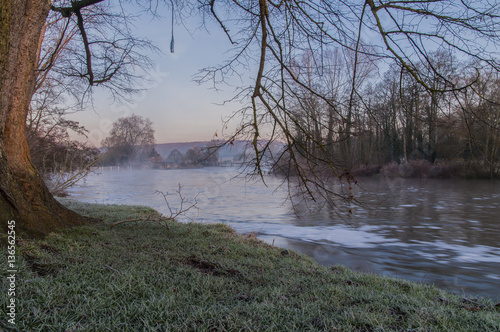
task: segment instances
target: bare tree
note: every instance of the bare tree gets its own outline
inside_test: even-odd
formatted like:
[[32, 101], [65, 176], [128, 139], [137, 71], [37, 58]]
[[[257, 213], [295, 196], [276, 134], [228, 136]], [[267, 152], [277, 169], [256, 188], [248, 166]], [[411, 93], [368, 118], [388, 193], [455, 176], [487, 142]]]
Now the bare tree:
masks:
[[150, 152], [154, 149], [155, 142], [153, 124], [150, 119], [132, 114], [131, 116], [119, 118], [113, 125], [109, 137], [103, 140], [102, 145], [107, 149], [106, 153], [111, 162], [119, 164], [127, 163], [137, 161], [140, 157], [149, 156]]
[[32, 234], [46, 234], [55, 228], [84, 223], [84, 218], [65, 208], [52, 197], [37, 170], [32, 163], [27, 142], [26, 127], [29, 109], [35, 92], [54, 87], [51, 92], [55, 99], [63, 93], [75, 96], [78, 101], [84, 100], [95, 86], [107, 87], [116, 96], [128, 96], [135, 91], [130, 85], [137, 74], [133, 67], [148, 64], [141, 51], [148, 43], [131, 37], [124, 15], [114, 12], [100, 0], [63, 1], [47, 2], [32, 0], [16, 0], [0, 2], [0, 84], [0, 219], [3, 228], [11, 218], [17, 221], [16, 226]]
[[46, 182], [48, 181], [51, 191], [61, 194], [68, 188], [83, 178], [92, 171], [92, 167], [96, 163], [99, 153], [97, 149], [71, 138], [70, 132], [86, 138], [87, 130], [76, 121], [69, 120], [65, 117], [71, 112], [70, 108], [61, 106], [63, 97], [61, 84], [52, 85], [50, 80], [46, 80], [37, 90], [32, 99], [28, 113], [26, 126], [27, 134], [27, 142], [29, 147], [31, 160]]
[[[259, 144], [259, 140], [280, 140], [286, 142], [287, 150], [275, 157], [277, 162], [284, 161], [295, 175], [299, 189], [315, 199], [320, 196], [333, 205], [338, 204], [337, 197], [349, 203], [352, 197], [349, 190], [339, 191], [332, 184], [332, 179], [340, 179], [349, 189], [353, 180], [345, 166], [350, 163], [316, 151], [327, 150], [326, 141], [319, 139], [316, 128], [328, 127], [328, 120], [312, 130], [305, 119], [294, 112], [294, 106], [305, 102], [303, 93], [297, 94], [298, 88], [317, 98], [343, 118], [343, 131], [348, 149], [353, 150], [353, 125], [355, 120], [363, 118], [362, 111], [369, 111], [369, 101], [364, 96], [360, 83], [363, 77], [362, 64], [379, 62], [403, 72], [436, 97], [440, 92], [465, 90], [470, 84], [460, 85], [451, 77], [447, 66], [439, 66], [433, 59], [437, 50], [459, 57], [473, 58], [481, 66], [487, 66], [495, 70], [499, 69], [497, 48], [485, 45], [499, 45], [499, 7], [487, 1], [362, 1], [260, 1], [201, 1], [206, 14], [212, 13], [235, 46], [235, 56], [221, 66], [207, 69], [200, 73], [199, 80], [216, 82], [237, 69], [237, 65], [249, 58], [257, 63], [253, 85], [240, 92], [250, 100], [239, 133], [247, 134], [253, 143], [255, 151], [255, 172], [262, 175], [261, 160], [270, 145]], [[342, 113], [339, 106], [324, 90], [324, 85], [310, 83], [320, 81], [325, 72], [335, 72], [334, 64], [324, 60], [329, 46], [352, 58], [349, 68], [348, 97], [342, 106], [346, 112]], [[295, 64], [305, 53], [308, 57], [308, 75], [298, 75]], [[231, 12], [217, 15], [217, 9], [225, 5], [235, 9]], [[436, 123], [435, 108], [431, 110], [429, 121]], [[435, 138], [435, 128], [432, 124], [430, 129]], [[303, 141], [310, 142], [304, 150]], [[397, 126], [394, 122], [392, 128], [397, 132]], [[476, 71], [471, 66], [467, 71]], [[432, 84], [438, 80], [443, 84]]]
[[183, 162], [184, 158], [183, 154], [180, 151], [176, 149], [173, 149], [169, 154], [167, 158], [167, 161], [176, 164], [180, 164]]
[[[466, 148], [464, 154], [468, 155], [477, 166], [487, 169], [488, 176], [492, 178], [499, 173], [500, 157], [500, 82], [499, 73], [495, 71], [488, 71], [479, 79], [474, 83], [473, 87], [477, 93], [470, 93], [470, 91], [462, 91], [458, 93], [459, 99], [456, 108], [463, 120], [460, 128], [460, 136], [461, 146]], [[469, 77], [464, 77], [465, 80], [472, 79]]]

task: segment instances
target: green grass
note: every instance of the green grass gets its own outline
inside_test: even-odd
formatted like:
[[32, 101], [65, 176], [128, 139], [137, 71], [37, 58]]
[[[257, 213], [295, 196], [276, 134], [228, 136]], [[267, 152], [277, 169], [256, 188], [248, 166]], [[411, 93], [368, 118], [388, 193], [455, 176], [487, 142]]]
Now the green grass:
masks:
[[[95, 224], [58, 231], [41, 240], [20, 240], [18, 246], [17, 305], [16, 328], [20, 331], [479, 331], [500, 331], [500, 309], [489, 299], [465, 299], [430, 286], [374, 275], [357, 273], [341, 266], [331, 268], [320, 266], [304, 255], [265, 244], [252, 237], [240, 236], [224, 224], [208, 225], [168, 222], [168, 228], [153, 222], [124, 223], [110, 229], [109, 225], [116, 221], [143, 217], [155, 212], [145, 207], [95, 205], [64, 201], [74, 210], [101, 220]], [[7, 330], [16, 330], [7, 322], [6, 309], [8, 298], [2, 295], [0, 299], [0, 326]], [[6, 282], [6, 253], [0, 259], [5, 286]]]

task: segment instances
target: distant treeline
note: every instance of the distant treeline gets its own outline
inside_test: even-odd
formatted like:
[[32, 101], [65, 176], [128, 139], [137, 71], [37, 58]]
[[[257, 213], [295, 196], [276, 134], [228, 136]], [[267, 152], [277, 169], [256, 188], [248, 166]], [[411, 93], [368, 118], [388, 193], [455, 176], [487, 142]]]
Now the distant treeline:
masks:
[[[332, 54], [332, 60], [339, 66], [331, 66], [332, 70], [320, 76], [311, 75], [310, 86], [318, 90], [324, 89], [321, 97], [312, 93], [312, 89], [302, 86], [297, 86], [295, 98], [299, 101], [292, 105], [295, 114], [294, 127], [289, 130], [294, 138], [293, 149], [306, 160], [333, 160], [337, 165], [357, 175], [368, 175], [380, 173], [390, 176], [420, 177], [481, 177], [492, 178], [500, 176], [500, 77], [497, 72], [487, 71], [468, 72], [462, 69], [466, 66], [446, 52], [435, 52], [428, 63], [422, 63], [422, 67], [432, 67], [425, 83], [427, 89], [408, 72], [392, 69], [388, 70], [381, 79], [373, 78], [373, 68], [360, 68], [360, 77], [357, 82], [356, 93], [352, 93], [352, 78], [341, 65], [343, 60], [340, 55]], [[308, 75], [308, 59], [306, 55], [296, 70], [301, 75]], [[454, 90], [454, 86], [469, 86], [461, 91]], [[448, 78], [441, 77], [437, 72], [446, 72]], [[282, 160], [284, 166], [288, 161]]]
[[103, 166], [126, 165], [139, 166], [147, 164], [154, 166], [167, 165], [180, 167], [205, 166], [217, 166], [219, 161], [218, 158], [218, 150], [214, 147], [202, 147], [196, 146], [187, 150], [185, 154], [181, 153], [179, 150], [175, 149], [170, 152], [167, 158], [163, 158], [156, 150], [154, 146], [139, 152], [133, 156], [124, 152], [119, 149], [107, 149], [103, 152], [99, 165]]

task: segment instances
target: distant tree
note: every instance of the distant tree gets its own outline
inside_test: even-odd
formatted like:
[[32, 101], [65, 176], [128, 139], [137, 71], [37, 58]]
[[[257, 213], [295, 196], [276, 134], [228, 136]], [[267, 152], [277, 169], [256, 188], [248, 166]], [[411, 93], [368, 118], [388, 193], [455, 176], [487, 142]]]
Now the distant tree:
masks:
[[147, 156], [148, 160], [152, 162], [162, 162], [163, 160], [163, 159], [159, 153], [157, 152], [155, 148], [153, 148], [149, 153]]
[[478, 166], [485, 169], [488, 176], [492, 178], [500, 174], [500, 76], [499, 72], [493, 71], [489, 71], [484, 73], [482, 77], [474, 83], [474, 87], [479, 94], [472, 94], [464, 92], [460, 94], [461, 98], [460, 102], [457, 106], [457, 110], [460, 117], [462, 117], [461, 127], [457, 136], [461, 140], [455, 139], [455, 145], [463, 148], [461, 157], [470, 158]]
[[210, 144], [206, 147], [201, 147], [197, 146], [189, 149], [186, 153], [184, 157], [186, 163], [191, 164], [195, 164], [205, 166], [216, 166], [218, 163], [218, 146], [215, 144]]
[[135, 115], [119, 118], [113, 125], [109, 137], [103, 140], [102, 144], [106, 149], [106, 161], [118, 164], [122, 164], [137, 161], [143, 156], [148, 156], [154, 148], [155, 141], [153, 125], [150, 119]]
[[219, 158], [218, 149], [216, 148], [204, 148], [203, 151], [204, 157], [202, 161], [201, 161], [204, 166], [217, 166], [219, 162]]
[[179, 151], [179, 150], [176, 149], [172, 150], [167, 158], [167, 162], [171, 162], [176, 164], [180, 164], [183, 162], [184, 158], [183, 154]]
[[193, 164], [199, 164], [204, 160], [205, 156], [203, 152], [198, 145], [195, 147], [191, 148], [186, 152], [185, 157], [186, 163]]

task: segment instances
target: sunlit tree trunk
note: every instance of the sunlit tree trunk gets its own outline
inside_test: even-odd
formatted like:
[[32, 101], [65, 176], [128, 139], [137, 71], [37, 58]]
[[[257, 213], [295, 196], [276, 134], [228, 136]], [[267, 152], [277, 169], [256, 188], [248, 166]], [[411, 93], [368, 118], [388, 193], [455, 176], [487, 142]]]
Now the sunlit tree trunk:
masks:
[[50, 6], [50, 2], [41, 0], [0, 0], [0, 49], [0, 218], [1, 226], [5, 229], [8, 220], [16, 220], [16, 227], [34, 235], [41, 235], [46, 234], [55, 228], [82, 223], [84, 218], [65, 208], [55, 200], [48, 190], [38, 172], [32, 164], [26, 138], [26, 120], [30, 102], [33, 94], [36, 77], [35, 73], [41, 34]]

